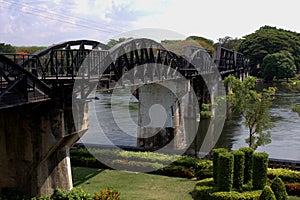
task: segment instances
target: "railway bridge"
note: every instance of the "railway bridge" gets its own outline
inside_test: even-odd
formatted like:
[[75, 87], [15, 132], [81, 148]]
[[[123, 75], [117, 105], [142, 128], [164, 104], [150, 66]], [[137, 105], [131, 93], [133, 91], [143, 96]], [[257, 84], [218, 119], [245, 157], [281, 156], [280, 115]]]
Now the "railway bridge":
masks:
[[[249, 71], [247, 63], [242, 54], [220, 47], [211, 54], [202, 48], [188, 47], [186, 55], [178, 55], [166, 49], [159, 43], [149, 39], [130, 39], [111, 48], [99, 42], [87, 40], [69, 41], [54, 45], [32, 55], [8, 54], [0, 54], [0, 182], [0, 188], [14, 188], [32, 196], [51, 194], [56, 187], [68, 190], [72, 188], [71, 170], [70, 166], [69, 149], [88, 129], [88, 102], [92, 99], [91, 95], [95, 91], [113, 90], [117, 88], [128, 88], [131, 93], [137, 97], [140, 103], [139, 127], [137, 143], [140, 147], [158, 148], [170, 143], [172, 147], [182, 149], [186, 138], [182, 132], [191, 132], [189, 118], [194, 123], [202, 103], [212, 103], [216, 96], [224, 95], [222, 91], [222, 78], [230, 74], [234, 74], [241, 78], [246, 77]], [[164, 116], [161, 116], [161, 109], [165, 109]], [[161, 118], [166, 121], [161, 124]]]

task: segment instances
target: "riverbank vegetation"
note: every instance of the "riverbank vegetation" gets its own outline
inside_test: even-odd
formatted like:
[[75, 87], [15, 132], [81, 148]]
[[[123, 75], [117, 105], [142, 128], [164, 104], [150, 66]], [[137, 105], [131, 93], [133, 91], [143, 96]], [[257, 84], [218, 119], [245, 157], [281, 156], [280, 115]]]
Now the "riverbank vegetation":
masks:
[[271, 87], [263, 90], [263, 92], [259, 93], [255, 90], [256, 78], [252, 77], [248, 77], [242, 81], [231, 74], [230, 76], [226, 77], [224, 81], [229, 87], [231, 91], [227, 94], [227, 99], [230, 103], [231, 108], [234, 113], [239, 114], [244, 118], [244, 124], [249, 130], [248, 135], [249, 137], [245, 140], [249, 147], [256, 149], [258, 146], [262, 146], [271, 142], [271, 136], [268, 130], [274, 126], [268, 113], [272, 104], [273, 95], [275, 94], [277, 88]]

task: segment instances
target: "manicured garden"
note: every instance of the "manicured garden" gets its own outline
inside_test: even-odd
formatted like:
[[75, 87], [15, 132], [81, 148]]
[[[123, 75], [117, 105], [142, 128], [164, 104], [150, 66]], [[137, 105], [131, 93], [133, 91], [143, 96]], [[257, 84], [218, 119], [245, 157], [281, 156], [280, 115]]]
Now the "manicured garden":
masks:
[[[293, 200], [300, 200], [300, 172], [287, 169], [272, 169], [268, 168], [268, 155], [265, 153], [255, 153], [251, 148], [242, 148], [238, 151], [229, 152], [225, 149], [215, 149], [213, 152], [213, 160], [204, 159], [200, 159], [184, 156], [174, 156], [162, 154], [146, 152], [136, 152], [116, 150], [103, 150], [97, 149], [91, 150], [92, 154], [85, 149], [76, 149], [71, 151], [71, 157], [73, 180], [75, 188], [71, 191], [64, 191], [57, 189], [51, 197], [41, 197], [40, 200], [72, 199], [89, 200], [96, 200], [109, 199], [113, 200], [124, 199], [175, 199], [236, 200], [240, 199], [247, 200], [253, 200], [274, 199], [278, 195], [278, 191], [283, 194], [281, 198], [277, 197], [277, 199], [287, 199], [287, 194], [289, 195], [288, 199]], [[5, 190], [0, 191], [0, 200], [21, 199], [31, 199], [16, 192]], [[153, 169], [154, 171], [147, 173], [134, 172], [138, 167], [141, 169]], [[104, 158], [106, 165], [102, 164], [94, 156]], [[125, 170], [113, 170], [113, 167], [117, 167]]]

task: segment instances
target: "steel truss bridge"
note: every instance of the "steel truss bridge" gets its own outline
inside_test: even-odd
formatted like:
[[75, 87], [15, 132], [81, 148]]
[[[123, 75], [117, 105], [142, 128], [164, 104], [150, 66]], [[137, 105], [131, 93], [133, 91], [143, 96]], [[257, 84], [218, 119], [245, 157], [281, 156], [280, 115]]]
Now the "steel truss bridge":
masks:
[[[201, 48], [194, 48], [191, 55], [182, 56], [168, 50], [159, 43], [149, 39], [130, 39], [111, 48], [104, 44], [97, 41], [85, 40], [69, 41], [54, 45], [33, 54], [0, 54], [0, 109], [50, 100], [55, 97], [57, 88], [64, 86], [68, 86], [73, 87], [75, 80], [87, 80], [96, 84], [99, 91], [112, 89], [117, 86], [121, 87], [181, 78], [192, 79], [203, 76], [208, 76], [218, 73], [223, 77], [232, 74], [238, 75], [249, 71], [248, 62], [242, 54], [219, 46], [216, 51], [210, 54], [205, 50]], [[86, 98], [91, 89], [87, 86], [88, 88], [83, 97]]]

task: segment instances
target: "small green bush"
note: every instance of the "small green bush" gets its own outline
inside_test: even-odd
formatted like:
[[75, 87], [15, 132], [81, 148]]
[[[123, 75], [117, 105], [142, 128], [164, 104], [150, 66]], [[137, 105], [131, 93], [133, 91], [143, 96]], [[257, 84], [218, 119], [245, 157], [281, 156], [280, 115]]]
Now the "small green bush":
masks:
[[265, 186], [267, 182], [267, 178], [268, 162], [268, 154], [264, 152], [253, 153], [253, 172], [252, 179], [253, 189], [259, 190], [260, 189], [264, 189]]
[[92, 196], [88, 193], [84, 192], [81, 188], [74, 188], [70, 191], [65, 191], [58, 188], [59, 189], [56, 189], [51, 197], [51, 200], [71, 200], [69, 199], [76, 200], [92, 200]]
[[276, 200], [276, 198], [274, 194], [274, 193], [270, 187], [271, 186], [265, 186], [264, 189], [261, 194], [259, 198], [259, 200]]
[[228, 150], [224, 148], [217, 148], [212, 150], [213, 162], [213, 177], [216, 185], [217, 183], [218, 185], [218, 169], [219, 155], [222, 153], [228, 152]]
[[170, 165], [170, 166], [165, 167], [157, 170], [157, 171], [152, 172], [152, 174], [157, 174], [167, 176], [174, 177], [191, 178], [195, 177], [195, 173], [193, 169], [192, 168], [188, 168], [183, 166]]
[[287, 200], [288, 198], [288, 194], [287, 194], [285, 186], [282, 180], [278, 177], [277, 177], [272, 181], [271, 188], [273, 191], [275, 195], [277, 200]]
[[94, 195], [93, 199], [96, 200], [120, 200], [120, 192], [116, 191], [112, 189], [108, 188], [108, 189], [101, 190], [101, 191], [95, 194]]
[[218, 167], [218, 171], [217, 186], [220, 192], [221, 191], [231, 191], [233, 182], [233, 155], [227, 152], [225, 153], [223, 153], [219, 154]]
[[232, 151], [232, 153], [234, 157], [234, 164], [233, 181], [233, 187], [239, 191], [242, 191], [242, 189], [244, 181], [244, 177], [245, 159], [245, 153], [243, 151], [237, 150], [236, 151]]
[[252, 170], [253, 172], [252, 168], [253, 156], [254, 150], [251, 148], [245, 147], [241, 147], [243, 148], [238, 149], [244, 152], [245, 154], [245, 160], [244, 177], [244, 184], [247, 184], [252, 181]]

